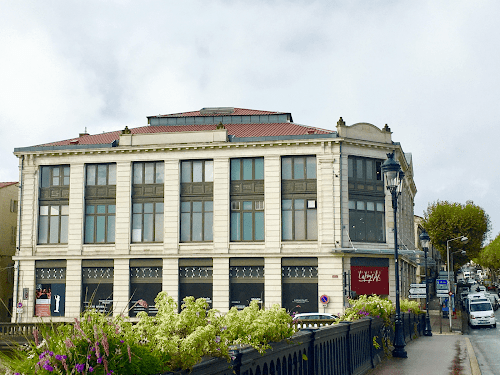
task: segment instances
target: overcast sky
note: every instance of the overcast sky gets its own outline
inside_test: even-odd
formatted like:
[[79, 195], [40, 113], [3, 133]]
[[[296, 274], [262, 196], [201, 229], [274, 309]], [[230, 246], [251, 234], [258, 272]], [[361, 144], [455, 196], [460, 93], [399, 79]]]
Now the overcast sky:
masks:
[[430, 201], [445, 200], [462, 203], [471, 200], [485, 210], [492, 220], [491, 238], [500, 232], [500, 176], [496, 163], [500, 161], [499, 128], [500, 115], [500, 33], [498, 25], [500, 1], [375, 1], [311, 1], [228, 1], [54, 1], [1, 1], [0, 9], [0, 181], [18, 181], [18, 161], [13, 155], [14, 148], [77, 137], [86, 127], [90, 134], [146, 125], [146, 116], [196, 110], [206, 107], [225, 106], [291, 112], [295, 122], [333, 130], [340, 115], [348, 125], [366, 121], [381, 128], [387, 123], [393, 132], [393, 140], [401, 143], [404, 151], [413, 153], [416, 187], [415, 214], [422, 216]]

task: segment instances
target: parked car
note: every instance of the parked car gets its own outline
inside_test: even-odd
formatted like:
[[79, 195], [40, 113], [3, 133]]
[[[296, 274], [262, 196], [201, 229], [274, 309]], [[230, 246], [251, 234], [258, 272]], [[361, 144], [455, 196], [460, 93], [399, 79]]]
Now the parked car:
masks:
[[310, 319], [317, 320], [322, 319], [320, 320], [327, 319], [338, 319], [339, 317], [335, 315], [327, 313], [321, 313], [317, 312], [315, 313], [300, 313], [295, 315], [294, 318], [299, 320]]
[[[338, 316], [332, 314], [315, 312], [316, 313], [300, 313], [295, 315], [293, 319], [297, 321], [297, 328], [303, 328], [312, 327], [317, 328], [331, 324], [327, 320], [333, 320], [338, 318]], [[320, 322], [306, 322], [309, 320], [315, 320], [324, 321], [324, 323]]]
[[499, 300], [498, 296], [494, 294], [488, 293], [488, 297], [491, 303], [494, 310], [495, 312], [499, 307]]
[[470, 301], [468, 311], [468, 319], [470, 327], [482, 326], [486, 325], [495, 328], [496, 326], [496, 320], [493, 309], [492, 305], [489, 301], [479, 300]]

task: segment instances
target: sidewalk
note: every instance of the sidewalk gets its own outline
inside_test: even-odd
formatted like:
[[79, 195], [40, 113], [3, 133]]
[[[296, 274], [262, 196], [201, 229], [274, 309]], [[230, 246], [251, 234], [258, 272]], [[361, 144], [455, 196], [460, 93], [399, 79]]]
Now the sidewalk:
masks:
[[439, 301], [435, 299], [429, 303], [430, 307], [429, 311], [432, 332], [432, 336], [422, 336], [414, 340], [408, 342], [405, 348], [409, 358], [390, 358], [385, 360], [378, 366], [367, 373], [371, 375], [383, 374], [388, 375], [398, 374], [411, 375], [446, 374], [481, 375], [474, 351], [468, 337], [462, 335], [462, 321], [460, 312], [459, 311], [456, 318], [452, 318], [452, 330], [450, 333], [450, 327], [448, 318], [440, 319]]

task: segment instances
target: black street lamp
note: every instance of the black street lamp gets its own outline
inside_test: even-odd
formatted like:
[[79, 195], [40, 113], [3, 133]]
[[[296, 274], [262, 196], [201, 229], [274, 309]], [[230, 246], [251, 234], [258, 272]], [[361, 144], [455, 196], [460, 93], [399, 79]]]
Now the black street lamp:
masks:
[[394, 248], [396, 292], [396, 307], [395, 330], [394, 349], [392, 353], [394, 357], [407, 358], [407, 353], [404, 348], [405, 344], [402, 317], [401, 319], [400, 302], [399, 279], [398, 246], [397, 239], [397, 203], [398, 197], [401, 193], [402, 185], [404, 174], [399, 163], [394, 160], [394, 152], [387, 154], [388, 159], [382, 164], [381, 168], [385, 178], [386, 187], [390, 192], [392, 196], [392, 205], [394, 213]]
[[427, 255], [429, 246], [430, 238], [425, 229], [422, 232], [419, 237], [425, 256], [425, 275], [426, 299], [426, 314], [425, 321], [424, 336], [432, 336], [432, 334], [429, 313], [429, 294], [427, 278]]

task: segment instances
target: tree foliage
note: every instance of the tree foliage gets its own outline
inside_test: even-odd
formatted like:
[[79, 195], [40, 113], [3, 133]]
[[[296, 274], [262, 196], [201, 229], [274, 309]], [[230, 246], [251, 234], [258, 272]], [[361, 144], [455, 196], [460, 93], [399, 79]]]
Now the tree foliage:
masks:
[[481, 251], [479, 255], [478, 262], [481, 266], [495, 270], [500, 270], [500, 234], [485, 247]]
[[[458, 253], [453, 256], [454, 269], [471, 259], [477, 258], [491, 228], [490, 218], [481, 207], [477, 206], [471, 201], [467, 201], [465, 205], [459, 203], [444, 201], [437, 201], [429, 205], [424, 215], [423, 225], [430, 237], [433, 246], [439, 250], [445, 260], [447, 256], [447, 240], [449, 242], [450, 254], [458, 250], [466, 250], [465, 256]], [[465, 236], [469, 239], [468, 244], [464, 244], [459, 240], [449, 241], [449, 240]]]

